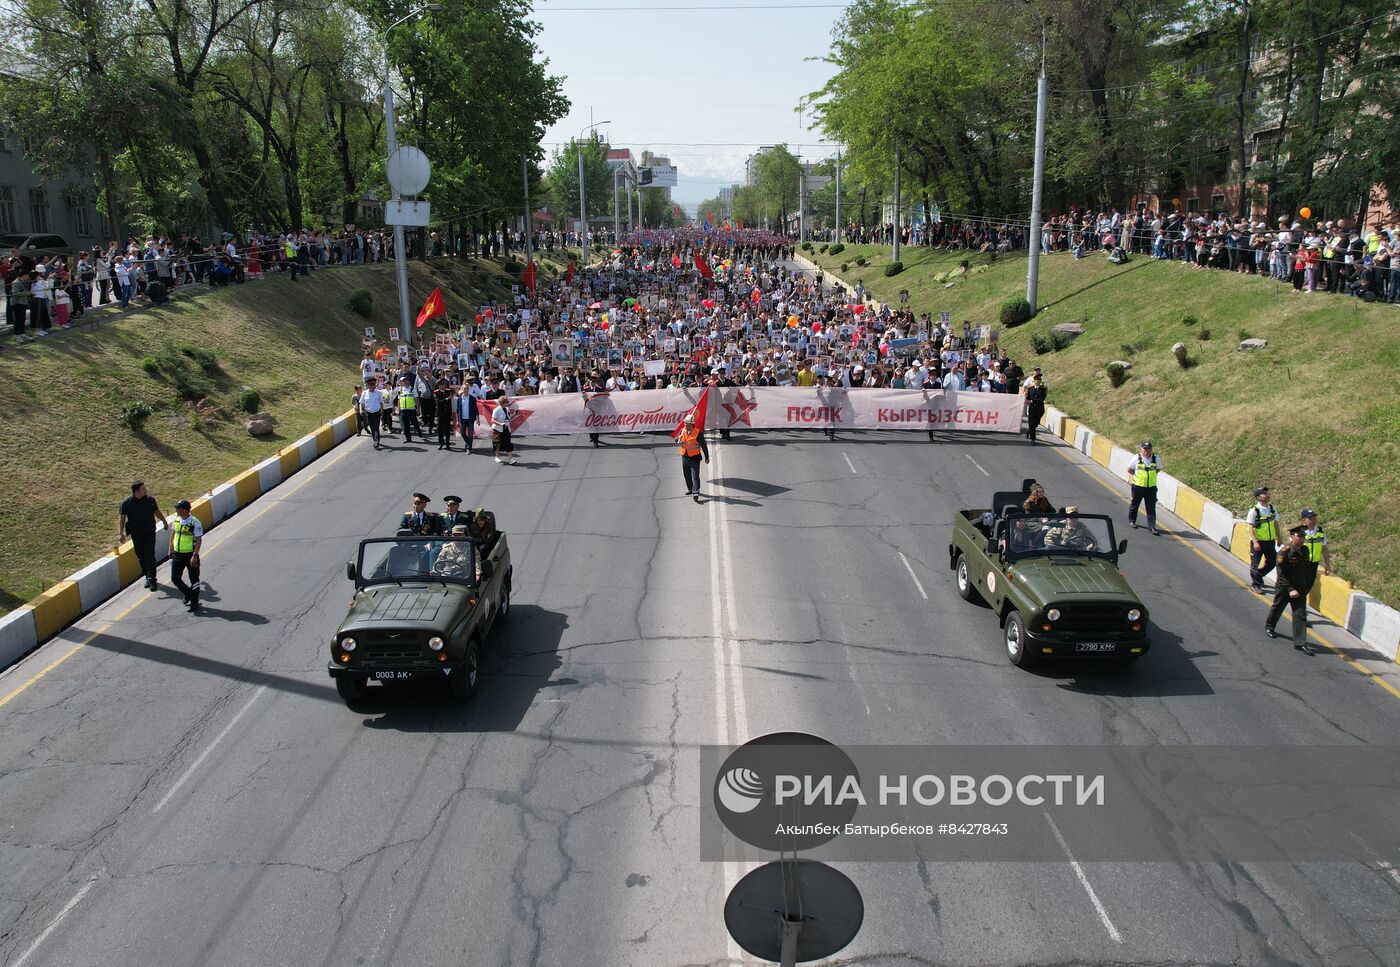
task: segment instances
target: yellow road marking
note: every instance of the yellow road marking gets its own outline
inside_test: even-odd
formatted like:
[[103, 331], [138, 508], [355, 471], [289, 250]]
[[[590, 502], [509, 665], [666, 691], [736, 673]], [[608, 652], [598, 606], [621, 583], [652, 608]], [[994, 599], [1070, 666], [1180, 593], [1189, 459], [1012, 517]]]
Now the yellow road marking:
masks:
[[[148, 596], [140, 598], [50, 663], [23, 684], [0, 698], [1, 709], [14, 699], [81, 650], [147, 601], [156, 600]], [[234, 517], [235, 526], [220, 536], [221, 540], [237, 533], [272, 509], [274, 501], [268, 501], [267, 505], [256, 513], [240, 520]], [[316, 474], [308, 474], [278, 495], [278, 487], [262, 496], [276, 495], [287, 498], [311, 481]], [[340, 453], [315, 468], [319, 471], [327, 469], [350, 452], [351, 446], [344, 446]], [[215, 548], [201, 557], [219, 549]], [[317, 461], [310, 466], [316, 466]]]
[[[1309, 627], [1308, 636], [1351, 666], [1361, 674], [1377, 684], [1395, 697], [1400, 699], [1400, 689], [1364, 666], [1324, 639]], [[1241, 588], [1248, 588], [1246, 583], [1207, 555], [1193, 544], [1170, 530], [1162, 529], [1162, 533], [1176, 540]], [[1100, 478], [1086, 466], [1074, 460], [1060, 447], [1050, 446], [1052, 450], [1057, 453], [1119, 499], [1129, 503], [1115, 488]]]

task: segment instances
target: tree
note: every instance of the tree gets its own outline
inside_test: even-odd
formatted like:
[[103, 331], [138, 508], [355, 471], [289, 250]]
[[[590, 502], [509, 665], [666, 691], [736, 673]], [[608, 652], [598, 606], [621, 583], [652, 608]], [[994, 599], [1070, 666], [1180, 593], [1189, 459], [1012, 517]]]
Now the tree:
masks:
[[796, 210], [798, 205], [801, 175], [800, 161], [783, 143], [761, 153], [755, 161], [755, 186], [762, 208], [762, 218], [771, 226], [785, 225], [787, 213]]
[[575, 140], [555, 151], [545, 179], [552, 212], [574, 216], [578, 215], [579, 193], [578, 163], [581, 150], [583, 155], [585, 185], [589, 220], [612, 215], [614, 211], [613, 186], [614, 182], [613, 169], [607, 164], [608, 144], [594, 132], [583, 142]]

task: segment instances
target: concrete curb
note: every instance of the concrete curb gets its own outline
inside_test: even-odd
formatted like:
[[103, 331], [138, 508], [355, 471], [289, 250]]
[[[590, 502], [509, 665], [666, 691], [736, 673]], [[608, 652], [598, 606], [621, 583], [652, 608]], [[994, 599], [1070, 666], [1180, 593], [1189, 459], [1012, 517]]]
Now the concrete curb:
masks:
[[[0, 670], [10, 667], [54, 635], [142, 577], [131, 543], [127, 543], [69, 576], [29, 602], [0, 617]], [[192, 513], [210, 530], [352, 436], [356, 428], [356, 416], [352, 411], [337, 418], [249, 470], [214, 488], [210, 493], [192, 502]], [[158, 532], [155, 548], [158, 563], [168, 559], [168, 543], [165, 532]]]
[[[1392, 662], [1400, 660], [1400, 612], [1352, 586], [1346, 580], [1322, 574], [1309, 597], [1309, 603], [1316, 611], [1357, 637], [1380, 656]], [[1248, 526], [1223, 506], [1209, 500], [1202, 494], [1166, 473], [1158, 476], [1158, 506], [1174, 514], [1195, 530], [1246, 563], [1249, 559], [1250, 539]], [[1110, 441], [1053, 407], [1047, 407], [1042, 423], [1047, 429], [1123, 480], [1133, 457], [1132, 453], [1112, 445]]]

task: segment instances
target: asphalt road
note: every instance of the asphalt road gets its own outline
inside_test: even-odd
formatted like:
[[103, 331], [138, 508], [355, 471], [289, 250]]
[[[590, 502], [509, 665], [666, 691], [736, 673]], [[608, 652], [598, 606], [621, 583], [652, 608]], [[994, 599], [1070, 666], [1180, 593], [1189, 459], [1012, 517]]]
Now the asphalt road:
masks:
[[[699, 746], [796, 728], [846, 744], [1388, 744], [1400, 730], [1400, 699], [1332, 653], [1308, 658], [1262, 635], [1263, 602], [1177, 538], [1132, 532], [1123, 568], [1153, 613], [1155, 650], [1129, 672], [1071, 662], [1023, 672], [1005, 662], [994, 617], [957, 599], [945, 552], [952, 514], [1034, 475], [1057, 502], [1122, 516], [1122, 491], [1072, 449], [999, 437], [960, 437], [934, 444], [914, 434], [761, 434], [714, 445], [702, 507], [685, 498], [675, 451], [663, 437], [522, 441], [520, 466], [402, 443], [378, 454], [358, 438], [213, 532], [206, 551], [207, 613], [189, 617], [172, 593], [129, 589], [0, 680], [0, 965], [647, 965], [722, 964], [733, 955], [720, 916], [733, 865], [698, 862]], [[1375, 864], [1073, 864], [1065, 862], [843, 864], [866, 898], [866, 924], [841, 961], [866, 964], [1400, 964], [1400, 874]], [[325, 673], [326, 646], [351, 594], [343, 565], [361, 536], [389, 534], [415, 489], [491, 506], [511, 542], [515, 571], [512, 622], [494, 638], [480, 696], [461, 706], [434, 687], [377, 690], [365, 712], [346, 708]], [[1204, 551], [1237, 578], [1244, 572], [1222, 552]], [[1325, 628], [1322, 633], [1362, 657], [1358, 643]]]

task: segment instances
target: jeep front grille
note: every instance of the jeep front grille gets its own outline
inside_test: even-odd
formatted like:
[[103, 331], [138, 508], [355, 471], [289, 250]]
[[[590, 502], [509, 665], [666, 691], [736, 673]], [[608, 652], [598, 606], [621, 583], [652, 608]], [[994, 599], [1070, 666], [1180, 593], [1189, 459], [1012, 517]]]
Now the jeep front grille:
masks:
[[1062, 617], [1055, 625], [1056, 630], [1078, 632], [1120, 632], [1127, 631], [1129, 627], [1126, 617], [1127, 607], [1117, 604], [1095, 604], [1073, 603], [1053, 605], [1061, 611]]

